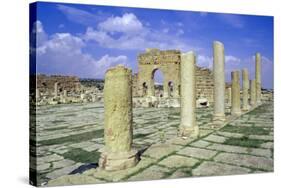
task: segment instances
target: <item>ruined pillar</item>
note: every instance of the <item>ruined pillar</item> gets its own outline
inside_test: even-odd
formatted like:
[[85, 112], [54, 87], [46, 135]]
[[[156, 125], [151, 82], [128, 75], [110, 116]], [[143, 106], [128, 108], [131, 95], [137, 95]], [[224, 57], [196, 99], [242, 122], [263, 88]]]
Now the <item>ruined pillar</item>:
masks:
[[57, 97], [58, 95], [58, 85], [57, 81], [54, 85], [54, 96]]
[[228, 93], [228, 105], [230, 108], [232, 104], [231, 103], [232, 99], [231, 92], [232, 92], [231, 87], [228, 87], [227, 91]]
[[196, 116], [195, 112], [196, 106], [196, 102], [195, 73], [195, 56], [193, 52], [192, 51], [181, 55], [181, 66], [180, 70], [181, 80], [181, 99], [180, 97], [181, 105], [181, 110], [179, 132], [179, 136], [184, 138], [191, 137], [198, 137], [199, 135], [199, 128], [196, 122]]
[[224, 47], [222, 43], [218, 41], [214, 41], [213, 46], [213, 54], [214, 58], [213, 63], [213, 72], [214, 78], [213, 76], [214, 82], [214, 106], [213, 121], [216, 123], [220, 123], [225, 121], [225, 78], [224, 65], [225, 61], [224, 52]]
[[64, 90], [63, 92], [63, 96], [66, 97], [67, 97], [67, 90]]
[[261, 57], [260, 53], [256, 53], [255, 58], [255, 71], [256, 87], [256, 98], [257, 104], [261, 104]]
[[255, 107], [257, 103], [256, 98], [256, 80], [254, 79], [252, 80], [250, 80], [250, 105], [253, 107]]
[[163, 85], [163, 96], [164, 98], [168, 98], [169, 96], [169, 88], [168, 81], [164, 80]]
[[243, 98], [242, 109], [244, 111], [248, 111], [249, 109], [249, 76], [248, 71], [247, 69], [243, 69], [242, 72], [243, 88], [242, 93], [243, 97], [241, 98]]
[[231, 87], [232, 93], [232, 103], [231, 114], [234, 115], [241, 115], [240, 98], [240, 80], [239, 71], [233, 71], [232, 73], [231, 71], [232, 85], [232, 89]]
[[137, 151], [132, 149], [133, 134], [132, 117], [132, 71], [128, 69], [121, 65], [111, 68], [107, 71], [105, 76], [104, 95], [105, 120], [104, 133], [105, 146], [99, 160], [99, 167], [109, 171], [120, 170], [132, 167], [137, 164], [137, 156], [136, 158]]
[[36, 95], [36, 99], [39, 99], [40, 97], [40, 90], [37, 88], [35, 92], [36, 92], [35, 95]]

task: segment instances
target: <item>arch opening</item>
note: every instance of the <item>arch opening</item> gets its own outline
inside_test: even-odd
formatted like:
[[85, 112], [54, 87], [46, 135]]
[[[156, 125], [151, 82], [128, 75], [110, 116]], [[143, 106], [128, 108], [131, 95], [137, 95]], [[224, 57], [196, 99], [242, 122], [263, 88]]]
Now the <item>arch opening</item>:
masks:
[[154, 96], [159, 97], [163, 97], [164, 94], [163, 93], [164, 77], [164, 76], [163, 72], [159, 69], [154, 69], [152, 73], [152, 79], [153, 85], [152, 89], [154, 89]]

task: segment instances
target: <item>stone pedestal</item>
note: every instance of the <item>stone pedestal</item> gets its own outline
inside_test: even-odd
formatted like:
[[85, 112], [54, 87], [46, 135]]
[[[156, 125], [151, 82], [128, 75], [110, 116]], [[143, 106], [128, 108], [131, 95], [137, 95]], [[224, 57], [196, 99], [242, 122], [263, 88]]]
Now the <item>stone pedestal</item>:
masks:
[[249, 102], [249, 76], [248, 71], [247, 69], [243, 69], [242, 72], [243, 88], [242, 92], [243, 96], [243, 100], [242, 109], [244, 111], [248, 111], [250, 109]]
[[257, 105], [256, 96], [256, 80], [254, 79], [255, 80], [251, 80], [250, 83], [250, 104], [253, 108], [254, 107]]
[[237, 116], [241, 115], [240, 92], [240, 80], [239, 71], [233, 71], [232, 73], [231, 71], [232, 85], [232, 89], [231, 87], [232, 93], [232, 103], [231, 114]]
[[214, 123], [223, 123], [225, 120], [225, 77], [224, 66], [225, 62], [224, 51], [224, 47], [222, 43], [217, 41], [215, 41], [213, 45], [213, 53], [214, 59], [213, 63], [214, 85], [214, 108], [213, 119]]
[[137, 151], [132, 149], [133, 132], [132, 119], [132, 71], [128, 69], [121, 65], [119, 65], [114, 68], [109, 69], [106, 73], [105, 78], [104, 93], [105, 121], [104, 134], [105, 146], [100, 158], [99, 163], [99, 167], [109, 171], [120, 170], [132, 167], [136, 165], [138, 161], [137, 156]]
[[260, 53], [256, 53], [255, 58], [255, 66], [256, 64], [255, 71], [256, 87], [256, 100], [258, 105], [261, 104], [261, 57]]
[[196, 122], [196, 116], [195, 112], [196, 106], [196, 98], [195, 77], [195, 56], [193, 52], [189, 52], [181, 55], [181, 99], [180, 97], [181, 104], [181, 108], [180, 123], [178, 135], [179, 136], [183, 138], [194, 137], [198, 137], [199, 135], [199, 128]]

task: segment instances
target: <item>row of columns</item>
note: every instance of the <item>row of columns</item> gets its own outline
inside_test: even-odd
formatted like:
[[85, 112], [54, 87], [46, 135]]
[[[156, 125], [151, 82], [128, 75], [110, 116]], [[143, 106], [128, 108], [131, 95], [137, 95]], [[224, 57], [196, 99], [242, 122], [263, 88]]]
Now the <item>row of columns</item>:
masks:
[[[214, 83], [214, 102], [213, 123], [221, 123], [225, 121], [225, 97], [224, 99], [225, 93], [225, 74], [224, 65], [225, 61], [224, 56], [224, 47], [222, 43], [215, 41], [213, 45], [213, 49], [214, 49], [213, 53], [214, 57], [213, 65]], [[257, 104], [261, 104], [261, 55], [258, 53], [256, 53], [255, 60], [255, 74], [256, 80], [251, 80], [249, 85], [249, 74], [247, 69], [242, 70], [242, 80], [243, 85], [242, 94], [242, 110], [247, 112], [250, 108], [249, 103], [249, 87], [251, 92], [250, 94], [251, 106], [256, 106]], [[242, 113], [241, 109], [240, 90], [240, 71], [231, 71], [231, 77], [232, 81], [231, 88], [228, 88], [228, 105], [231, 106], [231, 114], [237, 116]]]
[[[105, 121], [104, 132], [105, 146], [100, 158], [99, 163], [100, 168], [111, 171], [125, 169], [136, 165], [138, 161], [137, 151], [132, 148], [133, 131], [132, 122], [132, 71], [119, 64], [117, 67], [112, 68], [107, 71], [105, 76], [104, 95]], [[192, 51], [181, 55], [180, 74], [181, 87], [180, 89], [181, 95], [180, 126], [179, 124], [178, 136], [184, 139], [190, 137], [199, 137], [199, 128], [196, 122], [196, 84], [195, 80], [196, 60], [195, 54]], [[214, 108], [213, 119], [214, 123], [225, 121], [225, 94], [224, 47], [222, 43], [214, 41], [214, 64], [213, 68], [214, 74]], [[234, 71], [231, 73], [232, 81], [232, 88], [227, 90], [231, 98], [231, 107], [233, 115], [241, 115], [240, 102], [240, 78], [239, 71]], [[251, 105], [255, 105], [260, 94], [259, 90], [261, 85], [260, 78], [260, 55], [256, 54], [256, 79], [260, 81], [251, 80], [250, 84], [251, 92]], [[243, 69], [242, 73], [243, 79], [243, 110], [249, 110], [248, 98], [249, 82], [249, 77], [247, 69]]]

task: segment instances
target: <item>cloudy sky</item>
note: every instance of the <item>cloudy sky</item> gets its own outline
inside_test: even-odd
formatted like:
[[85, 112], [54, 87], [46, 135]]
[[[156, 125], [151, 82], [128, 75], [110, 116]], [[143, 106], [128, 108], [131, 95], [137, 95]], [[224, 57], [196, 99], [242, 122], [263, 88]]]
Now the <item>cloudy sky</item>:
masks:
[[[37, 16], [35, 21], [31, 25], [32, 36], [36, 36], [36, 45], [33, 46], [36, 53], [37, 69], [37, 73], [54, 74], [75, 75], [84, 78], [103, 78], [106, 70], [110, 67], [119, 64], [123, 64], [133, 69], [133, 72], [137, 72], [137, 55], [142, 52], [147, 48], [158, 48], [163, 50], [172, 49], [178, 49], [184, 52], [194, 50], [197, 56], [197, 66], [212, 68], [212, 44], [214, 40], [222, 41], [225, 47], [225, 58], [226, 80], [230, 82], [230, 71], [248, 68], [251, 80], [254, 76], [254, 54], [259, 51], [262, 55], [262, 84], [264, 88], [273, 88], [273, 17], [265, 16], [255, 16], [231, 14], [220, 14], [201, 12], [179, 11], [118, 7], [88, 5], [53, 3], [37, 3]], [[161, 76], [157, 75], [156, 81], [161, 81]]]

